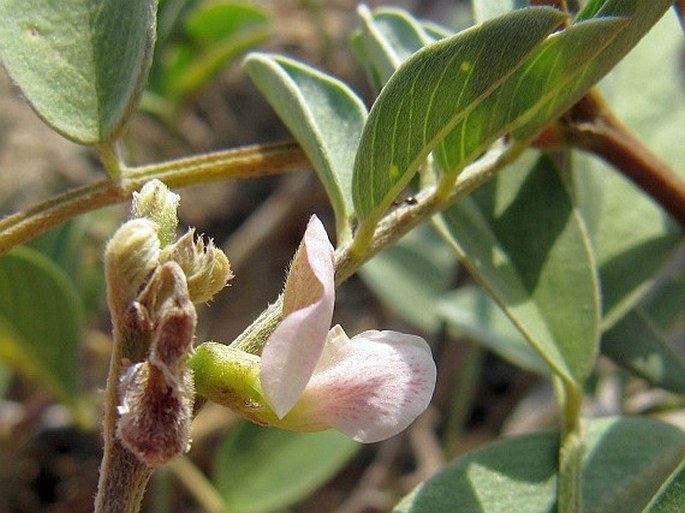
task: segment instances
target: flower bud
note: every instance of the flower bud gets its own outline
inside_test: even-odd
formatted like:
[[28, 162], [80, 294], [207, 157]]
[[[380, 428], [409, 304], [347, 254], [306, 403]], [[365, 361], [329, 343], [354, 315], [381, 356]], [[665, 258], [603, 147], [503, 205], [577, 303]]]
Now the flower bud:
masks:
[[155, 179], [148, 182], [141, 188], [140, 192], [133, 192], [132, 211], [133, 218], [147, 218], [157, 223], [158, 236], [162, 247], [168, 245], [175, 238], [178, 221], [177, 211], [180, 200], [180, 196], [170, 191], [166, 185], [159, 180]]
[[160, 251], [160, 244], [157, 234], [157, 224], [147, 219], [134, 219], [123, 224], [115, 233], [108, 243], [105, 252], [105, 267], [108, 290], [108, 303], [113, 316], [118, 317], [123, 314], [137, 295], [149, 275], [158, 264]]
[[179, 264], [186, 276], [190, 298], [194, 303], [208, 302], [222, 289], [233, 276], [228, 259], [221, 249], [216, 248], [210, 239], [206, 245], [203, 237], [196, 237], [193, 229], [189, 229], [187, 233], [173, 244], [166, 247], [161, 251], [160, 261], [173, 261]]
[[119, 417], [117, 427], [117, 436], [122, 443], [143, 462], [150, 466], [158, 465], [186, 452], [190, 446], [189, 434], [192, 411], [193, 386], [191, 373], [186, 369], [179, 375], [177, 380], [170, 382], [163, 368], [147, 362], [131, 365], [121, 378], [119, 388], [122, 401], [118, 409]]
[[120, 378], [118, 389], [120, 400], [117, 435], [124, 445], [142, 461], [150, 466], [162, 463], [186, 451], [189, 446], [189, 428], [192, 416], [192, 407], [194, 395], [192, 373], [186, 368], [186, 358], [191, 351], [197, 317], [194, 306], [189, 298], [184, 274], [176, 262], [166, 262], [157, 268], [135, 302], [141, 318], [149, 318], [153, 329], [144, 362], [134, 364], [127, 369]]

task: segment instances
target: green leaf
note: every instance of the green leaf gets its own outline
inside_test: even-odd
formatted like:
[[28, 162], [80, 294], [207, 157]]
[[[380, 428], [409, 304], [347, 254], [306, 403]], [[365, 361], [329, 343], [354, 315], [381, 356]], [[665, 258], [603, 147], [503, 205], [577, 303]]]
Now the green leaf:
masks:
[[315, 433], [297, 433], [261, 427], [245, 422], [236, 429], [232, 430], [220, 445], [216, 458], [215, 483], [220, 494], [225, 498], [229, 511], [236, 513], [262, 513], [280, 510], [303, 499], [334, 476], [355, 454], [362, 446], [339, 433], [331, 430]]
[[66, 137], [83, 144], [94, 144], [114, 139], [137, 104], [149, 71], [155, 34], [157, 0], [65, 0], [58, 2], [50, 0], [3, 0], [0, 4], [0, 59], [33, 108], [46, 123]]
[[13, 374], [10, 366], [0, 361], [0, 398], [5, 398], [11, 382]]
[[[455, 511], [487, 513], [499, 513], [505, 511], [533, 513], [556, 513], [558, 433], [542, 432], [498, 441], [459, 458], [419, 486], [398, 504], [394, 513], [451, 513]], [[585, 513], [603, 513], [607, 512], [638, 513], [685, 455], [685, 433], [672, 425], [646, 418], [605, 418], [588, 422], [585, 439], [583, 494]]]
[[537, 117], [543, 116], [546, 122], [550, 119], [547, 113], [539, 111], [551, 99], [563, 94], [570, 81], [582, 72], [584, 64], [600, 56], [605, 48], [621, 31], [627, 22], [623, 19], [606, 18], [577, 24], [548, 37], [511, 76], [476, 107], [448, 134], [436, 155], [440, 168], [446, 173], [456, 173], [481, 153], [496, 139], [528, 122], [538, 123]]
[[681, 394], [685, 393], [685, 363], [678, 353], [670, 347], [664, 335], [642, 311], [638, 310], [632, 312], [625, 316], [602, 336], [602, 353], [608, 356], [613, 360], [657, 386]]
[[80, 391], [79, 370], [79, 352], [84, 320], [81, 301], [65, 273], [46, 257], [28, 248], [17, 248], [0, 258], [0, 359], [9, 363], [26, 376], [40, 382], [66, 403], [75, 405]]
[[339, 241], [351, 235], [350, 222], [353, 216], [352, 193], [352, 165], [362, 129], [366, 121], [367, 113], [363, 103], [350, 88], [340, 81], [303, 64], [281, 56], [253, 53], [248, 56], [245, 62], [246, 71], [306, 152], [323, 183], [332, 205], [336, 218]]
[[674, 471], [670, 477], [657, 492], [654, 497], [647, 506], [643, 509], [643, 513], [671, 513], [685, 510], [685, 459], [678, 468]]
[[449, 288], [454, 277], [456, 266], [454, 254], [426, 223], [410, 232], [395, 244], [387, 248], [364, 265], [359, 271], [364, 282], [381, 300], [394, 313], [413, 326], [427, 333], [436, 333], [440, 328], [442, 321], [436, 307], [439, 299]]
[[[581, 208], [588, 225], [600, 268], [604, 312], [603, 329], [608, 329], [635, 306], [652, 287], [655, 277], [684, 245], [682, 232], [655, 203], [638, 188], [600, 160], [579, 153], [574, 155], [573, 170]], [[685, 180], [685, 147], [682, 143], [682, 134], [672, 128], [685, 125], [685, 102], [672, 100], [682, 97], [680, 67], [682, 31], [675, 17], [665, 16], [640, 43], [600, 84], [600, 88], [614, 113]], [[638, 77], [649, 77], [649, 87], [644, 87], [644, 81]]]
[[516, 11], [430, 45], [415, 53], [401, 65], [384, 88], [374, 104], [363, 132], [354, 164], [353, 194], [355, 208], [360, 221], [374, 223], [411, 179], [418, 167], [446, 134], [524, 61], [525, 57], [562, 21], [563, 15], [557, 10], [544, 7], [536, 7]]
[[358, 14], [362, 23], [361, 31], [366, 60], [372, 76], [377, 77], [379, 89], [385, 84], [402, 62], [427, 44], [434, 41], [424, 31], [420, 24], [408, 13], [404, 10], [391, 8], [379, 8], [371, 12], [364, 4], [358, 8]]
[[667, 281], [646, 297], [638, 305], [603, 334], [601, 346], [602, 353], [629, 370], [642, 377], [654, 385], [678, 393], [685, 393], [685, 362], [679, 353], [670, 346], [667, 334], [670, 326], [685, 318], [685, 270], [681, 268], [679, 276]]
[[651, 28], [668, 9], [672, 4], [673, 0], [654, 0], [650, 1], [636, 0], [607, 0], [595, 15], [596, 19], [607, 17], [624, 17], [629, 21], [624, 28], [602, 51], [601, 56], [590, 60], [577, 71], [575, 79], [569, 83], [554, 97], [548, 101], [547, 105], [538, 110], [538, 114], [527, 124], [513, 133], [514, 137], [523, 140], [533, 136], [549, 122], [576, 103], [586, 92], [593, 85], [612, 69], [638, 42]]
[[584, 227], [557, 169], [549, 159], [543, 156], [535, 161], [535, 154], [530, 152], [515, 166], [444, 212], [441, 230], [471, 274], [486, 288], [532, 345], [557, 374], [566, 380], [580, 384], [587, 378], [593, 366], [599, 341], [600, 306], [595, 266]]
[[545, 377], [550, 377], [550, 369], [547, 364], [531, 346], [494, 300], [477, 287], [462, 287], [444, 295], [439, 301], [437, 307], [437, 314], [443, 317], [448, 324], [451, 333], [455, 336], [465, 336], [474, 342], [478, 343], [515, 365]]
[[271, 31], [267, 11], [257, 6], [232, 2], [225, 3], [211, 3], [201, 6], [189, 16], [186, 26], [186, 36], [184, 41], [167, 49], [165, 60], [168, 64], [165, 70], [166, 78], [164, 93], [174, 101], [178, 101], [210, 81], [226, 63], [264, 40]]

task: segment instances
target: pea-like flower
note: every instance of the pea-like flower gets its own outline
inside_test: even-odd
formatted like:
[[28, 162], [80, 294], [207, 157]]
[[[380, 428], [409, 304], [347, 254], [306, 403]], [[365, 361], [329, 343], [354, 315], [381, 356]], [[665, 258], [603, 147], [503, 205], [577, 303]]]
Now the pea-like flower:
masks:
[[[322, 223], [313, 216], [291, 266], [285, 286], [283, 301], [283, 319], [264, 345], [261, 358], [215, 343], [202, 344], [190, 363], [196, 374], [197, 391], [215, 401], [234, 407], [253, 421], [299, 431], [315, 431], [332, 427], [361, 442], [370, 443], [388, 438], [405, 429], [428, 406], [435, 386], [436, 370], [429, 347], [421, 337], [390, 331], [366, 331], [349, 339], [340, 326], [331, 327], [334, 299], [334, 252]], [[209, 376], [224, 373], [222, 386]]]

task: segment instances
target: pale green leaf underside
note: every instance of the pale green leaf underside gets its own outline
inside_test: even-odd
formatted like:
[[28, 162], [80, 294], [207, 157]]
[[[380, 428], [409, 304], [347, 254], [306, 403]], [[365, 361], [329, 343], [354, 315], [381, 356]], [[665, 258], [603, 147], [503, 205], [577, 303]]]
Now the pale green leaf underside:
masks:
[[656, 493], [648, 505], [643, 509], [643, 513], [669, 513], [685, 511], [685, 459], [680, 466], [673, 472], [669, 478]]
[[[538, 513], [556, 513], [558, 442], [558, 433], [542, 432], [499, 441], [460, 457], [431, 478], [420, 485], [395, 508], [394, 513], [452, 513], [456, 511], [487, 513], [515, 512]], [[583, 512], [588, 513], [620, 512], [625, 513], [640, 513], [661, 485], [671, 474], [685, 455], [685, 433], [672, 425], [646, 418], [619, 418], [594, 419], [586, 424], [583, 483]]]
[[76, 403], [79, 390], [79, 360], [78, 356], [83, 325], [83, 311], [81, 301], [65, 273], [51, 261], [36, 251], [26, 248], [18, 248], [0, 258], [0, 358], [8, 362], [25, 375], [41, 383], [67, 403]]
[[470, 340], [483, 346], [515, 365], [545, 377], [550, 377], [550, 368], [517, 329], [495, 301], [481, 289], [477, 287], [462, 287], [446, 294], [438, 301], [437, 313], [444, 319], [453, 335], [459, 337], [466, 337]]
[[400, 9], [381, 8], [374, 10], [372, 14], [364, 5], [357, 9], [362, 23], [361, 36], [365, 50], [366, 65], [371, 68], [371, 75], [378, 78], [379, 85], [385, 84], [402, 62], [427, 44], [433, 41], [425, 33], [420, 25], [411, 15]]
[[420, 164], [439, 141], [485, 97], [519, 66], [530, 52], [561, 22], [563, 16], [554, 9], [539, 7], [519, 10], [430, 45], [417, 52], [403, 63], [382, 90], [374, 105], [364, 128], [354, 164], [353, 196], [356, 213], [361, 220], [377, 219], [407, 184]]
[[625, 316], [602, 336], [602, 353], [608, 356], [613, 360], [657, 386], [681, 394], [685, 394], [685, 363], [678, 353], [670, 347], [665, 336], [655, 323], [642, 309], [638, 308]]
[[554, 165], [544, 157], [535, 162], [535, 154], [530, 153], [513, 167], [442, 213], [443, 229], [447, 239], [474, 277], [484, 285], [532, 345], [557, 374], [569, 381], [581, 383], [587, 378], [593, 366], [599, 342], [600, 303], [594, 261], [583, 224], [575, 209], [571, 198]]
[[347, 226], [353, 215], [352, 198], [352, 171], [353, 159], [367, 114], [364, 104], [346, 85], [334, 78], [296, 61], [280, 56], [255, 53], [249, 55], [245, 61], [245, 69], [260, 90], [306, 152], [324, 185], [335, 212], [339, 235]]
[[335, 475], [362, 446], [334, 430], [312, 433], [297, 433], [262, 427], [245, 422], [227, 435], [217, 452], [214, 481], [220, 494], [225, 498], [229, 511], [236, 513], [263, 513], [280, 510], [306, 497]]
[[96, 144], [110, 139], [115, 136], [137, 103], [149, 69], [155, 32], [157, 0], [61, 0], [1, 0], [0, 5], [0, 59], [13, 79], [39, 116], [49, 125], [66, 137], [83, 144]]

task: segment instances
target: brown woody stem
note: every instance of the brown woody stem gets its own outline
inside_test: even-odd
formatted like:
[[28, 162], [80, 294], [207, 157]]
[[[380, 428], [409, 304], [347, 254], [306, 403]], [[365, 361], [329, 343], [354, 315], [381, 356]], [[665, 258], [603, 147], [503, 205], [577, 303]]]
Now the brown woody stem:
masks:
[[565, 127], [565, 141], [571, 145], [600, 157], [613, 166], [648, 194], [666, 210], [681, 226], [685, 229], [685, 182], [668, 165], [655, 155], [614, 116], [596, 92], [591, 92], [573, 108], [569, 115], [568, 123]]

